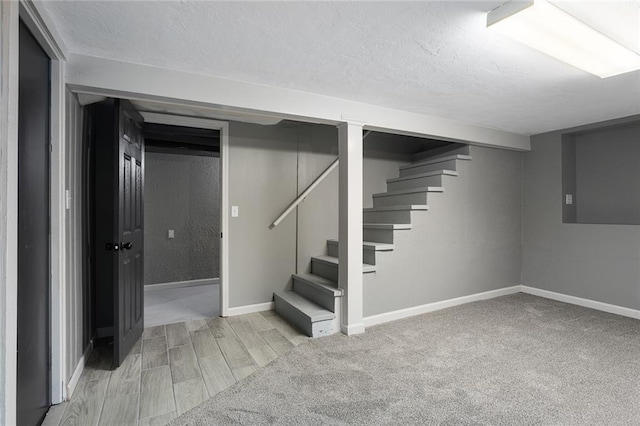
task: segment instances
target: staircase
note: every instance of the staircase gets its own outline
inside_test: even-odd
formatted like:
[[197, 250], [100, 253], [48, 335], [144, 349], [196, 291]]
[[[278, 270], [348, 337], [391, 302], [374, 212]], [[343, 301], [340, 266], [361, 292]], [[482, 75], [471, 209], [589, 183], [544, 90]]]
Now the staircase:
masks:
[[[376, 269], [376, 258], [380, 253], [394, 250], [394, 232], [404, 232], [411, 229], [411, 212], [428, 211], [427, 201], [430, 193], [444, 193], [443, 176], [458, 176], [457, 167], [458, 162], [471, 160], [469, 153], [469, 146], [457, 144], [414, 154], [411, 164], [399, 168], [399, 177], [387, 180], [387, 192], [373, 194], [373, 207], [363, 209], [363, 274], [374, 273]], [[311, 274], [292, 274], [293, 289], [274, 293], [275, 310], [288, 321], [311, 337], [320, 337], [340, 332], [342, 289], [338, 288], [338, 252], [339, 242], [335, 240], [327, 240], [327, 256], [316, 256], [311, 258]]]

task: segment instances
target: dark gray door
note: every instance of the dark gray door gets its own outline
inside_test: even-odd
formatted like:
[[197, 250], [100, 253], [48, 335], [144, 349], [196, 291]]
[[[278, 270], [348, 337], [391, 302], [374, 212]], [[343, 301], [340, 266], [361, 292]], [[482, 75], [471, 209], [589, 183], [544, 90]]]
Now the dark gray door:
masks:
[[25, 25], [21, 21], [19, 32], [19, 75], [18, 152], [18, 310], [17, 397], [17, 424], [22, 425], [40, 424], [50, 405], [51, 376], [50, 371], [50, 338], [49, 315], [50, 306], [49, 283], [50, 269], [49, 236], [49, 152], [50, 60]]
[[114, 362], [116, 366], [121, 364], [135, 343], [141, 336], [143, 328], [143, 215], [144, 167], [144, 143], [142, 129], [143, 119], [127, 100], [116, 100], [116, 110], [119, 114], [118, 121], [119, 130], [118, 135], [119, 152], [117, 165], [118, 169], [119, 206], [118, 211], [118, 238], [120, 246], [116, 276], [116, 286], [114, 297], [114, 333]]

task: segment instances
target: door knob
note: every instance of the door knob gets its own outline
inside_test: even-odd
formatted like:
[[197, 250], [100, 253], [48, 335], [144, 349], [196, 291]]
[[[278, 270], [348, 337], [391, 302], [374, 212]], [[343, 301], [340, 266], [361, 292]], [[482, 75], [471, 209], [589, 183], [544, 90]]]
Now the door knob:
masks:
[[126, 242], [121, 244], [122, 249], [131, 250], [133, 246], [131, 242]]

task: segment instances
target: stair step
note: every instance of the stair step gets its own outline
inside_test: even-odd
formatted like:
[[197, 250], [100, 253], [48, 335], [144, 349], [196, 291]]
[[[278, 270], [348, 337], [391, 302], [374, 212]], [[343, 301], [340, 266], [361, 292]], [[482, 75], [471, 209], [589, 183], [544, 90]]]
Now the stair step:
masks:
[[323, 308], [302, 296], [290, 290], [275, 292], [274, 296], [279, 297], [300, 312], [307, 316], [310, 322], [315, 322], [335, 319], [335, 313]]
[[362, 212], [376, 212], [397, 211], [401, 211], [408, 210], [412, 211], [417, 210], [428, 210], [428, 205], [395, 205], [393, 206], [386, 206], [380, 207], [364, 208]]
[[[363, 241], [363, 250], [382, 251], [390, 251], [394, 250], [394, 244], [375, 242]], [[327, 243], [333, 245], [339, 245], [339, 241], [331, 239], [332, 240], [327, 240]]]
[[470, 149], [469, 145], [463, 144], [451, 144], [453, 145], [444, 146], [442, 147], [419, 152], [412, 155], [412, 162], [419, 162], [428, 159], [439, 158], [444, 156], [448, 156], [456, 154], [470, 155]]
[[469, 155], [455, 154], [453, 155], [423, 160], [419, 162], [413, 163], [400, 167], [399, 170], [405, 170], [413, 168], [421, 167], [422, 166], [440, 163], [453, 160], [470, 160], [473, 158]]
[[[384, 243], [378, 242], [372, 242], [365, 241], [363, 244], [363, 263], [370, 265], [376, 265], [376, 253], [384, 251], [390, 251], [394, 249], [393, 244]], [[339, 242], [336, 240], [327, 240], [328, 254], [329, 256], [338, 257], [339, 253]]]
[[316, 304], [293, 291], [282, 291], [273, 293], [276, 312], [311, 337], [319, 337], [323, 335], [328, 335], [333, 333], [335, 329], [335, 324], [332, 324], [336, 318], [336, 314]]
[[413, 188], [426, 187], [434, 186], [439, 187], [443, 186], [443, 182], [444, 176], [450, 176], [457, 177], [458, 173], [455, 171], [443, 169], [433, 171], [429, 171], [422, 173], [404, 175], [397, 178], [389, 179], [386, 181], [387, 191], [395, 191]]
[[292, 277], [297, 280], [303, 281], [311, 285], [321, 288], [334, 296], [343, 296], [343, 290], [338, 287], [338, 283], [320, 276], [312, 274], [293, 274]]
[[411, 212], [418, 210], [428, 210], [428, 205], [392, 205], [390, 206], [367, 208], [363, 209], [363, 221], [367, 223], [384, 223], [407, 224], [411, 224]]
[[443, 170], [457, 170], [459, 160], [471, 160], [471, 156], [467, 155], [451, 155], [433, 159], [428, 159], [417, 163], [413, 163], [399, 168], [399, 174], [401, 178], [409, 175], [421, 174], [433, 171]]
[[[337, 257], [329, 256], [314, 256], [310, 259], [312, 259], [312, 265], [314, 261], [315, 262], [323, 264], [332, 267], [337, 268], [339, 264], [339, 260]], [[376, 271], [375, 265], [363, 264], [363, 273], [371, 273]], [[326, 278], [331, 279], [330, 277], [326, 277], [325, 275], [320, 275]]]
[[[401, 190], [384, 192], [385, 193], [379, 193], [373, 194], [373, 198], [391, 197], [398, 195], [403, 195], [416, 193], [439, 192], [444, 192], [444, 187], [429, 186], [428, 187], [410, 188]], [[373, 207], [376, 208], [381, 208], [379, 207]]]
[[383, 193], [373, 194], [373, 204], [374, 208], [405, 205], [423, 205], [427, 204], [428, 193], [441, 192], [445, 191], [442, 187], [430, 186], [422, 187], [405, 189], [394, 191], [390, 191]]
[[394, 230], [408, 230], [412, 228], [412, 224], [393, 224], [365, 223], [362, 228], [371, 229]]
[[293, 274], [293, 291], [311, 301], [324, 308], [334, 312], [338, 309], [336, 298], [343, 296], [343, 290], [337, 287], [337, 282], [330, 280], [314, 274]]
[[433, 171], [412, 175], [405, 176], [389, 179], [388, 178], [387, 183], [392, 183], [417, 179], [428, 177], [444, 175], [455, 176], [459, 176], [459, 173], [456, 171], [444, 169]]

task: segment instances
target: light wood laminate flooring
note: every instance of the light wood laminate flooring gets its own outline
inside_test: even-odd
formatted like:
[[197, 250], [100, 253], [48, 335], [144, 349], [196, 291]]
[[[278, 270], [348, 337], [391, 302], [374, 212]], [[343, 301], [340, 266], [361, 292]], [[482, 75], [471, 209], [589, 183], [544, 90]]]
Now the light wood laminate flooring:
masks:
[[256, 371], [308, 338], [292, 327], [272, 311], [225, 318], [200, 319], [145, 328], [143, 335], [123, 364], [115, 370], [111, 369], [111, 346], [95, 348], [87, 364], [71, 399], [65, 403], [51, 407], [43, 425], [163, 425]]

